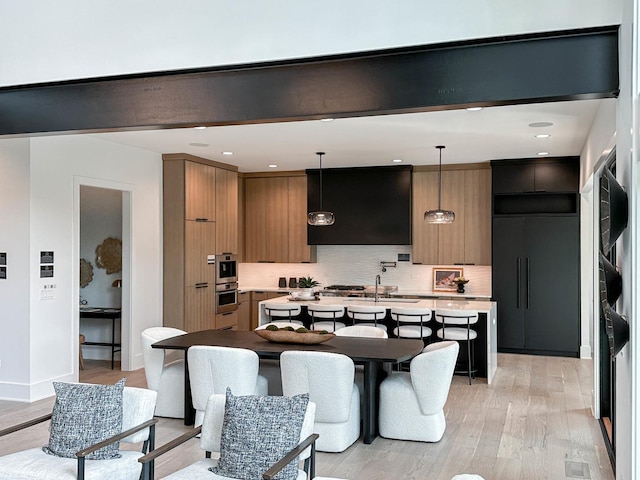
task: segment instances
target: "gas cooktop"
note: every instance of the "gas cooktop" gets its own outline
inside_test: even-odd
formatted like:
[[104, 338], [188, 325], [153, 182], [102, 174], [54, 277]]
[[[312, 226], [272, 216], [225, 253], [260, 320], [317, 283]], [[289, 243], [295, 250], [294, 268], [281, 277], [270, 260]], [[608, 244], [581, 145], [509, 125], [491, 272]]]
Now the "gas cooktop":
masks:
[[[375, 286], [371, 285], [330, 285], [321, 290], [321, 293], [328, 295], [339, 296], [373, 296], [375, 293]], [[397, 291], [398, 286], [379, 285], [378, 290], [380, 296], [387, 296], [391, 292]]]

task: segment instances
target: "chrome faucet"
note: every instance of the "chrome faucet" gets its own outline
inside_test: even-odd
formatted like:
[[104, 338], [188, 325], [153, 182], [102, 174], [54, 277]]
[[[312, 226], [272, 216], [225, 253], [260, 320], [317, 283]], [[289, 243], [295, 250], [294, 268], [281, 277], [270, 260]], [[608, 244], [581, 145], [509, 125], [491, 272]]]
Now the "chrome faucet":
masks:
[[381, 280], [381, 278], [380, 274], [377, 274], [375, 280], [375, 286], [374, 301], [377, 302], [379, 301], [379, 297], [378, 288], [380, 284]]

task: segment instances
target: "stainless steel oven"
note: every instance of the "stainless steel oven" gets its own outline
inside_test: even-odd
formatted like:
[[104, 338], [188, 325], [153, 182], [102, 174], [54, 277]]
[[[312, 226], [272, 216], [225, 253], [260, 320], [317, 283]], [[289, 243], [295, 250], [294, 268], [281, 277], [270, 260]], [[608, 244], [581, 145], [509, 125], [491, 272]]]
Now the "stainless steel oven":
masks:
[[216, 282], [216, 284], [231, 283], [237, 282], [237, 255], [229, 253], [215, 254]]
[[235, 282], [216, 284], [215, 291], [215, 313], [217, 314], [230, 312], [238, 309], [238, 300], [237, 296], [238, 290], [238, 284]]

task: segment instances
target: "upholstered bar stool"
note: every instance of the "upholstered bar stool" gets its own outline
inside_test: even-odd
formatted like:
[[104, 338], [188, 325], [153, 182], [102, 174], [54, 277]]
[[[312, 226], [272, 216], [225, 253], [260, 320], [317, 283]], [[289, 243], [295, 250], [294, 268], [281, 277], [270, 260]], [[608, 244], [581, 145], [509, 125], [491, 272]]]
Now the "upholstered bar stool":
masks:
[[470, 385], [472, 377], [475, 373], [473, 349], [473, 342], [478, 336], [477, 332], [470, 327], [478, 322], [478, 312], [473, 310], [443, 309], [436, 309], [435, 314], [436, 322], [442, 324], [442, 327], [436, 331], [436, 336], [443, 340], [463, 341], [467, 343], [467, 370], [456, 370], [456, 373], [467, 373]]
[[270, 325], [274, 325], [280, 328], [290, 326], [294, 328], [298, 328], [304, 325], [302, 321], [293, 317], [299, 317], [301, 313], [301, 306], [298, 304], [292, 304], [290, 305], [287, 304], [283, 305], [264, 305], [265, 313], [270, 321], [266, 324], [262, 325], [263, 328]]
[[379, 322], [382, 322], [386, 316], [386, 307], [382, 306], [358, 305], [351, 305], [347, 307], [347, 316], [352, 319], [354, 325], [363, 325], [375, 327], [387, 332], [387, 328], [385, 324]]
[[[343, 318], [345, 313], [345, 307], [336, 305], [323, 305], [311, 304], [307, 306], [307, 311], [311, 319], [311, 330], [317, 331], [324, 330], [330, 332], [334, 332], [339, 329], [346, 327], [345, 323], [336, 320]], [[326, 319], [328, 320], [317, 321], [315, 319]]]
[[429, 308], [393, 307], [390, 311], [391, 318], [396, 321], [396, 326], [393, 331], [394, 335], [400, 338], [420, 338], [424, 340], [429, 338], [432, 334], [432, 330], [426, 325], [432, 318], [432, 310]]

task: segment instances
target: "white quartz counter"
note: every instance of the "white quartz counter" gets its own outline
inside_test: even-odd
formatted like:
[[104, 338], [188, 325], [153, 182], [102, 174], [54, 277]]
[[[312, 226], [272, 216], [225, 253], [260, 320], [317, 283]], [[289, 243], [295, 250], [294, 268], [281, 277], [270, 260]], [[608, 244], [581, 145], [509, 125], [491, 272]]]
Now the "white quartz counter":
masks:
[[350, 305], [375, 305], [384, 306], [390, 309], [394, 307], [419, 307], [433, 310], [440, 309], [458, 309], [473, 310], [486, 314], [486, 341], [487, 363], [487, 380], [490, 385], [497, 367], [497, 302], [480, 300], [422, 299], [384, 298], [376, 302], [371, 298], [343, 297], [322, 297], [318, 300], [300, 301], [292, 301], [289, 296], [282, 296], [260, 302], [259, 323], [261, 325], [269, 321], [264, 311], [263, 305], [286, 304], [299, 304], [303, 306], [310, 304], [349, 306]]

